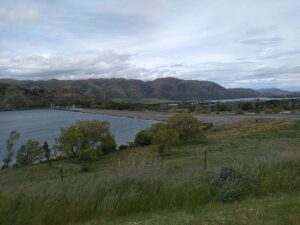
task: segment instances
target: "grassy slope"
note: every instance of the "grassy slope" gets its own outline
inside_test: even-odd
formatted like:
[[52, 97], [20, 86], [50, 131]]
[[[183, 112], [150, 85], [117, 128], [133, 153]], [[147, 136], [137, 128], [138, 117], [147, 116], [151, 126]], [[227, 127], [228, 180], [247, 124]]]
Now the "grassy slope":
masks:
[[[0, 225], [13, 224], [74, 224], [78, 225], [99, 224], [300, 224], [300, 199], [299, 195], [300, 179], [300, 122], [272, 121], [248, 121], [236, 126], [209, 131], [206, 142], [171, 149], [166, 156], [161, 157], [150, 147], [128, 150], [107, 156], [96, 162], [91, 163], [65, 162], [56, 162], [54, 167], [50, 168], [45, 164], [16, 169], [0, 170]], [[213, 183], [219, 174], [220, 167], [233, 167], [246, 179], [236, 180], [221, 187]], [[208, 151], [208, 170], [203, 172], [203, 154], [204, 150]], [[63, 184], [59, 180], [59, 168], [63, 166], [66, 178]], [[229, 197], [233, 196], [236, 203], [223, 203], [229, 192]], [[81, 172], [85, 166], [90, 171], [86, 173]], [[241, 187], [237, 196], [235, 191], [237, 187]]]
[[288, 225], [293, 224], [297, 225], [300, 224], [300, 195], [291, 194], [293, 195], [282, 195], [269, 197], [249, 199], [239, 203], [225, 204], [209, 204], [203, 207], [199, 207], [192, 210], [183, 210], [172, 212], [164, 212], [148, 214], [140, 214], [127, 217], [115, 218], [104, 218], [97, 220], [92, 220], [88, 222], [77, 224], [75, 223], [71, 225], [143, 225], [248, 225], [252, 224], [261, 225]]

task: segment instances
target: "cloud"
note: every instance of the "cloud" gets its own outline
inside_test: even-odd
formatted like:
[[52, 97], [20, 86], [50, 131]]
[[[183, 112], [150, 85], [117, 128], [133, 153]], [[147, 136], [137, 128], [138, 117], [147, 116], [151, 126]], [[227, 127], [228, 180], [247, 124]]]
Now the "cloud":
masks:
[[257, 38], [242, 40], [241, 43], [244, 44], [249, 45], [266, 46], [272, 46], [277, 45], [284, 40], [284, 39], [276, 37], [272, 37], [274, 38]]
[[264, 68], [266, 67], [256, 69], [252, 71], [253, 75], [247, 76], [247, 78], [256, 78], [254, 79], [261, 78], [282, 78], [288, 75], [297, 76], [298, 76], [300, 83], [300, 66], [287, 66], [283, 67], [278, 67]]
[[[25, 0], [19, 1], [1, 0], [0, 8], [0, 76], [21, 79], [70, 79], [106, 77], [121, 77], [147, 80], [168, 76], [190, 79], [212, 80], [228, 87], [238, 86], [253, 87], [264, 85], [283, 85], [295, 87], [297, 78], [298, 74], [294, 73], [287, 76], [293, 83], [287, 81], [274, 74], [286, 74], [285, 70], [299, 66], [300, 58], [299, 6], [298, 1], [250, 0], [239, 1], [235, 0], [220, 1], [200, 0], [155, 0], [151, 1], [141, 0], [80, 0], [76, 1], [66, 0]], [[264, 73], [263, 68], [274, 72]]]
[[262, 27], [257, 27], [247, 30], [246, 35], [249, 36], [260, 36], [267, 35], [273, 32], [278, 30], [278, 26], [274, 25], [270, 25], [272, 26]]
[[21, 79], [45, 80], [54, 78], [59, 79], [78, 79], [101, 78], [123, 77], [129, 79], [134, 79], [151, 80], [163, 77], [175, 77], [183, 79], [202, 80], [210, 80], [218, 83], [226, 87], [249, 87], [253, 88], [264, 87], [271, 87], [275, 85], [282, 88], [298, 89], [300, 81], [300, 66], [258, 67], [255, 61], [243, 61], [242, 59], [232, 62], [210, 62], [194, 64], [172, 64], [160, 66], [144, 67], [133, 64], [131, 60], [133, 56], [129, 54], [123, 54], [112, 52], [87, 51], [85, 52], [77, 52], [70, 54], [60, 54], [46, 56], [36, 55], [9, 58], [0, 55], [0, 78]]
[[161, 67], [147, 69], [147, 68], [138, 67], [130, 63], [131, 54], [121, 54], [110, 52], [102, 52], [90, 51], [88, 52], [78, 52], [70, 54], [60, 55], [53, 55], [47, 56], [35, 55], [23, 57], [13, 57], [15, 58], [0, 57], [0, 79], [27, 79], [40, 80], [56, 78], [57, 79], [77, 79], [100, 78], [120, 77], [142, 79], [154, 79], [158, 77], [164, 77], [174, 75], [174, 70]]
[[0, 60], [0, 77], [32, 79], [42, 79], [57, 78], [59, 79], [80, 78], [85, 76], [90, 77], [104, 76], [126, 70], [129, 66], [128, 61], [131, 55], [117, 54], [110, 52], [98, 53], [100, 52], [78, 52], [73, 54], [55, 55], [45, 56], [37, 55], [21, 57], [8, 58], [2, 57]]
[[32, 20], [38, 17], [39, 14], [38, 11], [34, 10], [35, 9], [21, 10], [13, 10], [5, 8], [0, 8], [0, 19], [5, 21], [12, 22], [27, 21]]

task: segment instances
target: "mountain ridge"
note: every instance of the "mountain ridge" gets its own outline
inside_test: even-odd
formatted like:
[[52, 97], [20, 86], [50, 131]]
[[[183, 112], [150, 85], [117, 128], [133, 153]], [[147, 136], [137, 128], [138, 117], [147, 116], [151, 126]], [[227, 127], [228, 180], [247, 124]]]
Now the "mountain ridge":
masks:
[[262, 88], [264, 89], [260, 89], [256, 90], [258, 91], [264, 95], [267, 96], [273, 96], [288, 95], [295, 93], [293, 92], [277, 88]]
[[234, 88], [228, 89], [212, 81], [188, 80], [184, 80], [171, 77], [160, 78], [150, 81], [146, 81], [135, 79], [115, 78], [103, 79], [105, 78], [78, 80], [57, 80], [57, 79], [33, 81], [34, 80], [24, 80], [2, 79], [0, 82], [24, 88], [32, 89], [37, 88], [48, 90], [60, 90], [64, 89], [79, 93], [88, 96], [106, 98], [127, 98], [132, 99], [153, 98], [185, 101], [196, 100], [214, 100], [223, 99], [244, 98], [259, 97], [263, 96], [260, 92], [252, 89], [244, 88]]

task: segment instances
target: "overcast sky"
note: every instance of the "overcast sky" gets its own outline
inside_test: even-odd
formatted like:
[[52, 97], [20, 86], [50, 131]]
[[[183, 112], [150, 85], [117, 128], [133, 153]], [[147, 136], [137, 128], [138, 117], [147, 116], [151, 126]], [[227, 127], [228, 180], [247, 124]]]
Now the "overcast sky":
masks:
[[300, 0], [150, 0], [0, 0], [0, 78], [27, 79], [74, 79], [119, 77], [148, 80], [163, 77], [175, 77], [184, 79], [211, 80], [227, 87], [245, 87], [256, 88], [275, 87], [293, 90], [300, 90]]

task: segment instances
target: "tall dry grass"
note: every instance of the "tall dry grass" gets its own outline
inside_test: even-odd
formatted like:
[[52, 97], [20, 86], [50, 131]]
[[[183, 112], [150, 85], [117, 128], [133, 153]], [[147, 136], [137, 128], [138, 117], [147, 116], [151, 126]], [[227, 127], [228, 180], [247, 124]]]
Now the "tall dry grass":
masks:
[[91, 219], [103, 216], [111, 217], [128, 215], [141, 212], [156, 212], [165, 210], [192, 209], [213, 202], [226, 202], [237, 201], [252, 196], [262, 196], [275, 193], [296, 191], [300, 184], [300, 160], [270, 161], [257, 162], [247, 166], [227, 168], [221, 168], [205, 171], [198, 165], [186, 169], [172, 170], [164, 166], [162, 161], [138, 157], [129, 157], [126, 161], [116, 162], [103, 173], [86, 173], [66, 178], [63, 184], [58, 179], [46, 180], [38, 182], [34, 181], [21, 183], [17, 186], [9, 185], [1, 185], [5, 188], [0, 190], [0, 225], [17, 225], [32, 224], [55, 225], [87, 221]]

